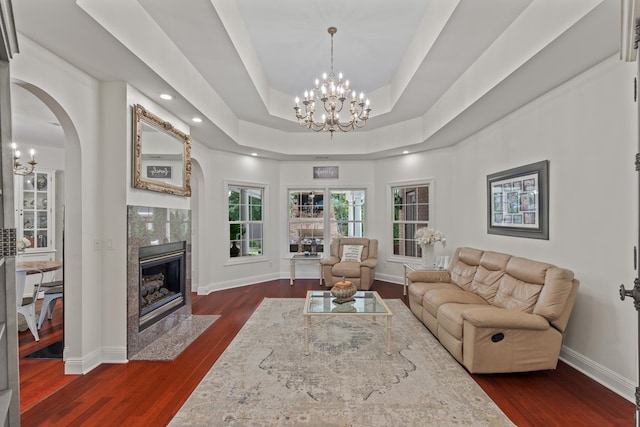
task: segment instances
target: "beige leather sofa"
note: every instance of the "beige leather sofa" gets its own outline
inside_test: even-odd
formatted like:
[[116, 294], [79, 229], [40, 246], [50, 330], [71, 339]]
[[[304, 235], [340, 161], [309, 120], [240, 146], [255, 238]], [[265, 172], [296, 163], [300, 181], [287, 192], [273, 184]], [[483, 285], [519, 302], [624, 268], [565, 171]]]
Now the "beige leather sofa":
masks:
[[572, 271], [544, 263], [500, 253], [463, 247], [456, 250], [447, 271], [417, 271], [409, 273], [409, 301], [411, 310], [430, 330], [450, 353], [472, 373], [517, 372], [550, 369], [555, 369], [561, 348], [563, 337], [577, 292], [579, 284]]
[[[348, 281], [352, 282], [358, 290], [369, 290], [373, 284], [378, 252], [378, 242], [376, 239], [360, 238], [340, 238], [332, 240], [330, 248], [330, 255], [328, 258], [321, 260], [322, 271], [325, 282], [325, 286], [332, 287], [344, 278]], [[345, 247], [359, 247], [359, 261], [345, 259]]]

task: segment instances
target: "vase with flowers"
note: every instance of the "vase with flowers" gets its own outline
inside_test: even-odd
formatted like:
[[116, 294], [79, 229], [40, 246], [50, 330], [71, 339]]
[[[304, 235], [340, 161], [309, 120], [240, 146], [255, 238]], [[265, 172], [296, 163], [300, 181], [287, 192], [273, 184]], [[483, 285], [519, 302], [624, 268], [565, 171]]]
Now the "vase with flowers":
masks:
[[428, 227], [422, 227], [416, 231], [414, 238], [421, 247], [422, 253], [422, 266], [432, 266], [435, 264], [434, 245], [439, 242], [444, 248], [446, 245], [446, 236], [441, 231]]
[[16, 247], [19, 252], [23, 252], [26, 248], [31, 247], [31, 241], [25, 237], [21, 237], [23, 238], [17, 240], [16, 243]]

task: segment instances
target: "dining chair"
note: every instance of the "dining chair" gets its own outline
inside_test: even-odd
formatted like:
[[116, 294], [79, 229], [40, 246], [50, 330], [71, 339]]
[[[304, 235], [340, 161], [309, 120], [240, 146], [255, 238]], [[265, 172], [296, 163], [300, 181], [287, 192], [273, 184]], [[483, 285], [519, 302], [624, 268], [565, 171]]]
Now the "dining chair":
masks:
[[[44, 295], [41, 308], [38, 322], [37, 329], [40, 330], [45, 318], [45, 314], [47, 314], [47, 318], [51, 319], [58, 299], [63, 299], [63, 281], [56, 281], [54, 282], [50, 282], [42, 285], [42, 289], [44, 289]], [[50, 286], [53, 284], [55, 286]]]
[[29, 329], [32, 333], [35, 339], [35, 341], [39, 341], [38, 331], [36, 327], [36, 310], [35, 306], [39, 295], [42, 282], [44, 275], [43, 271], [38, 270], [40, 273], [40, 279], [34, 286], [33, 292], [32, 296], [27, 297], [23, 297], [21, 305], [17, 307], [17, 312], [23, 315], [26, 321], [27, 325]]

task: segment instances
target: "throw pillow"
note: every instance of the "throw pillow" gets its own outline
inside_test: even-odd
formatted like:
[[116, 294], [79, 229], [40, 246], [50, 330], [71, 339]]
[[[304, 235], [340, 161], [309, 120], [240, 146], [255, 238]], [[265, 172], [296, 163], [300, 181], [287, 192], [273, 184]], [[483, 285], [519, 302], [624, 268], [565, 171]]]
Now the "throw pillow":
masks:
[[343, 253], [342, 257], [341, 262], [361, 262], [361, 256], [363, 248], [363, 245], [343, 245]]

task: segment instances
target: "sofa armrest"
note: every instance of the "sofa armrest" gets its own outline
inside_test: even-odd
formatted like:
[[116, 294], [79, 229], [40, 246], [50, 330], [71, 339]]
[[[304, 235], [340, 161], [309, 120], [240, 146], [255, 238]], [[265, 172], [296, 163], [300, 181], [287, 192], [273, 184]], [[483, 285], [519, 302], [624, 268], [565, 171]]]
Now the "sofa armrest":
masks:
[[496, 328], [517, 329], [540, 330], [545, 330], [551, 328], [548, 320], [543, 317], [538, 315], [521, 312], [495, 307], [479, 307], [479, 308], [466, 311], [462, 314], [464, 320], [469, 322], [476, 327], [481, 328]]
[[330, 256], [330, 257], [320, 260], [320, 264], [323, 265], [333, 266], [333, 265], [337, 264], [340, 260], [338, 257], [334, 256]]
[[361, 263], [361, 267], [366, 267], [372, 269], [376, 267], [377, 263], [377, 259], [373, 258], [368, 258], [370, 259], [363, 260]]
[[407, 274], [407, 278], [412, 282], [422, 282], [433, 283], [442, 282], [447, 283], [451, 282], [451, 277], [449, 271], [443, 270], [445, 271], [414, 271]]

